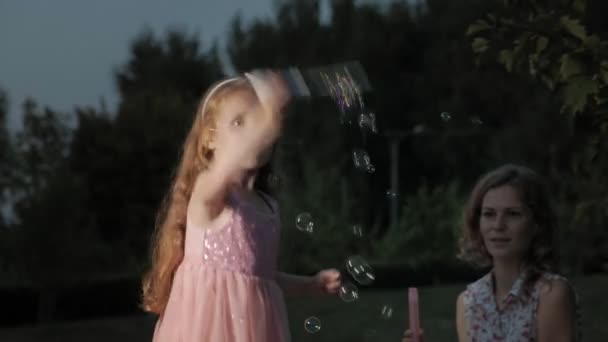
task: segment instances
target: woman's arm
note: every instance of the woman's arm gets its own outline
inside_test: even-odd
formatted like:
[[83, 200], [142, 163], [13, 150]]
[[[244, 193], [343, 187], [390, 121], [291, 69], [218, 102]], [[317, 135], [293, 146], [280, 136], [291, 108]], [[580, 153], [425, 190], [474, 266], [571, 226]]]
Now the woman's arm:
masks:
[[277, 283], [284, 293], [289, 296], [312, 295], [333, 294], [337, 292], [340, 285], [340, 273], [334, 269], [322, 270], [314, 276], [300, 276], [281, 272], [277, 272], [275, 279], [276, 279]]
[[576, 331], [574, 294], [567, 282], [561, 279], [556, 279], [551, 281], [542, 288], [541, 291], [537, 316], [538, 324], [538, 342], [569, 342], [576, 341]]
[[458, 339], [459, 342], [467, 342], [467, 333], [466, 328], [467, 324], [466, 319], [464, 313], [464, 298], [465, 292], [463, 292], [457, 297], [456, 310], [456, 324]]

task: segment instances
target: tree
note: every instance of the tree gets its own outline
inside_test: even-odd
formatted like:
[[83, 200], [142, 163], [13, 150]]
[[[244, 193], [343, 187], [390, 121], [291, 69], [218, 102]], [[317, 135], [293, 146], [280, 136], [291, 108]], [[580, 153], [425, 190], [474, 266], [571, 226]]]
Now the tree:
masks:
[[115, 79], [120, 95], [118, 112], [114, 115], [89, 108], [82, 108], [77, 111], [78, 124], [71, 147], [70, 166], [81, 177], [88, 190], [84, 204], [92, 215], [103, 239], [117, 248], [117, 254], [139, 266], [131, 272], [138, 272], [146, 261], [148, 253], [148, 239], [154, 226], [155, 215], [164, 194], [169, 188], [170, 178], [198, 102], [206, 88], [221, 77], [222, 73], [214, 44], [207, 52], [202, 50], [197, 36], [178, 31], [169, 31], [161, 38], [149, 31], [144, 31], [134, 39], [131, 45], [129, 59], [115, 71]]
[[10, 185], [10, 165], [13, 157], [12, 152], [12, 145], [11, 138], [6, 125], [8, 110], [8, 98], [6, 93], [0, 87], [0, 189], [2, 189], [0, 192], [0, 232], [6, 225], [6, 218], [4, 217], [5, 213], [3, 209], [5, 207], [8, 194], [7, 190]]
[[546, 86], [559, 99], [562, 113], [570, 124], [569, 144], [556, 151], [565, 167], [553, 166], [554, 181], [562, 192], [559, 197], [574, 209], [574, 214], [563, 219], [568, 223], [564, 232], [564, 239], [577, 247], [567, 249], [570, 260], [575, 260], [570, 266], [575, 271], [581, 271], [584, 265], [594, 260], [608, 259], [602, 252], [608, 243], [608, 237], [600, 227], [605, 226], [605, 220], [594, 211], [605, 206], [603, 194], [608, 190], [604, 177], [608, 169], [606, 136], [608, 132], [608, 29], [602, 24], [607, 8], [605, 1], [567, 0], [555, 1], [505, 0], [502, 7], [486, 15], [469, 26], [467, 34], [472, 40], [472, 47], [478, 63], [499, 63], [509, 72], [527, 77]]
[[555, 1], [504, 1], [505, 5], [501, 12], [488, 14], [484, 19], [479, 19], [469, 27], [467, 34], [473, 38], [473, 48], [475, 52], [486, 59], [495, 59], [509, 71], [527, 74], [545, 84], [548, 88], [559, 92], [562, 103], [562, 111], [571, 115], [608, 110], [608, 45], [608, 41], [602, 40], [602, 35], [607, 32], [591, 32], [585, 26], [584, 19], [587, 9], [587, 0], [560, 0], [557, 7]]
[[11, 251], [12, 263], [19, 271], [21, 283], [32, 287], [40, 291], [38, 318], [43, 321], [52, 319], [58, 292], [67, 287], [86, 280], [108, 268], [109, 245], [101, 243], [93, 226], [88, 212], [82, 209], [83, 197], [86, 190], [78, 177], [69, 170], [67, 162], [70, 138], [69, 129], [64, 122], [65, 116], [48, 108], [39, 110], [35, 102], [27, 99], [23, 107], [23, 130], [17, 135], [16, 148], [17, 163], [12, 171], [15, 176], [12, 184], [15, 200], [14, 209], [17, 221], [11, 229], [11, 236], [14, 245]]

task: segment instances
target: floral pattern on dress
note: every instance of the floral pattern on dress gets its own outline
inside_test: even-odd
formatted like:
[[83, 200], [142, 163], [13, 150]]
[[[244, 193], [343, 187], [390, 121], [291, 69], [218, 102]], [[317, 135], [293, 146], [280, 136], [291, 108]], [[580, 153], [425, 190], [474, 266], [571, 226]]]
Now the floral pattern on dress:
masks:
[[[464, 313], [467, 323], [469, 341], [476, 342], [531, 342], [537, 340], [536, 314], [540, 297], [541, 279], [549, 280], [558, 279], [567, 280], [559, 275], [551, 273], [543, 273], [531, 289], [530, 293], [526, 293], [523, 284], [525, 277], [525, 272], [517, 278], [508, 294], [501, 300], [502, 308], [498, 306], [493, 291], [493, 280], [491, 272], [468, 286], [463, 296], [464, 308]], [[577, 340], [580, 341], [580, 314], [578, 302], [578, 296], [576, 296]]]

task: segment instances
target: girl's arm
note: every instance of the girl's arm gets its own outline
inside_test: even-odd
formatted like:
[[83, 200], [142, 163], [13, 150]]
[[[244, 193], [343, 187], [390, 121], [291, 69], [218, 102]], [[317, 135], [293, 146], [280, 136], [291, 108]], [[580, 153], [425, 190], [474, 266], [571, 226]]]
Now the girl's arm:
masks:
[[464, 313], [464, 291], [457, 297], [456, 310], [456, 324], [458, 339], [459, 342], [463, 342], [467, 341], [466, 320]]
[[[210, 219], [212, 219], [221, 212], [224, 206], [225, 200], [231, 186], [235, 177], [235, 173], [239, 173], [239, 170], [233, 169], [232, 170], [221, 168], [216, 165], [212, 165], [209, 170], [198, 175], [197, 182], [204, 184], [197, 193], [196, 197], [191, 200], [200, 201], [202, 205], [202, 208], [206, 209], [206, 216]], [[240, 172], [245, 172], [244, 170]]]
[[313, 295], [336, 294], [341, 284], [340, 273], [334, 269], [322, 270], [314, 276], [300, 276], [281, 272], [277, 272], [275, 279], [276, 279], [277, 283], [286, 295], [290, 296]]
[[573, 292], [567, 282], [561, 279], [555, 279], [541, 289], [537, 318], [538, 320], [538, 342], [570, 342], [576, 340], [576, 327], [574, 314], [575, 308]]

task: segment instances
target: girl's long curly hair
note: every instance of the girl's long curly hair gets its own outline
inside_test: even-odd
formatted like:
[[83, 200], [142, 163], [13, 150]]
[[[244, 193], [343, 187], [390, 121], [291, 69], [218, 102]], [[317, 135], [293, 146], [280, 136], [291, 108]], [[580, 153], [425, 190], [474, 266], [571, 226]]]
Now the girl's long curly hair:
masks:
[[180, 161], [174, 175], [172, 184], [162, 203], [156, 219], [155, 228], [151, 243], [151, 264], [142, 281], [142, 307], [145, 311], [160, 314], [164, 312], [170, 293], [175, 271], [183, 259], [186, 227], [186, 218], [187, 208], [193, 188], [196, 177], [208, 167], [213, 157], [213, 150], [208, 147], [213, 134], [222, 104], [230, 95], [242, 90], [253, 91], [251, 84], [244, 78], [240, 77], [230, 81], [218, 82], [208, 90], [200, 102], [189, 133], [183, 145]]
[[533, 237], [529, 247], [522, 260], [522, 265], [527, 271], [525, 283], [527, 289], [538, 279], [542, 272], [557, 272], [557, 258], [558, 254], [557, 239], [557, 219], [549, 199], [544, 181], [536, 172], [522, 166], [508, 164], [498, 168], [481, 177], [474, 187], [464, 210], [463, 224], [459, 244], [460, 249], [459, 258], [479, 267], [490, 267], [492, 263], [492, 257], [487, 251], [482, 238], [479, 224], [483, 199], [488, 191], [506, 185], [511, 186], [517, 190], [523, 204], [532, 212]]

